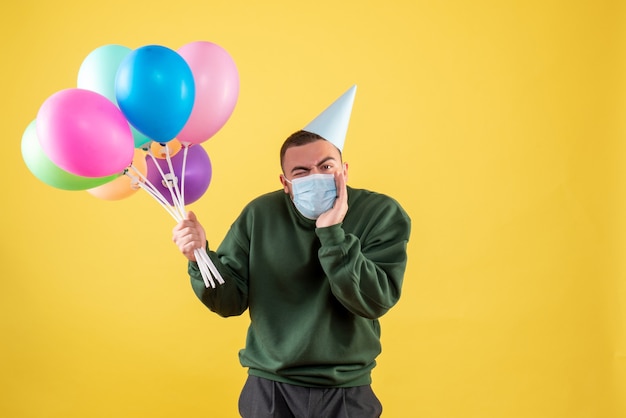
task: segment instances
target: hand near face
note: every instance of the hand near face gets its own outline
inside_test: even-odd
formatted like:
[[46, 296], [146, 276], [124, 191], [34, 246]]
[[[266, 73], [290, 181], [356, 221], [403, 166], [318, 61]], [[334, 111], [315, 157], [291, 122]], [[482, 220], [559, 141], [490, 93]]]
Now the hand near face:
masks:
[[173, 232], [173, 241], [178, 247], [182, 254], [191, 261], [196, 261], [194, 253], [196, 249], [204, 247], [206, 244], [206, 235], [204, 229], [197, 219], [196, 215], [191, 211], [187, 213], [187, 217], [174, 227]]
[[319, 216], [316, 222], [316, 227], [320, 228], [335, 225], [343, 222], [348, 209], [347, 187], [346, 176], [346, 169], [334, 173], [337, 192], [337, 197], [332, 208]]

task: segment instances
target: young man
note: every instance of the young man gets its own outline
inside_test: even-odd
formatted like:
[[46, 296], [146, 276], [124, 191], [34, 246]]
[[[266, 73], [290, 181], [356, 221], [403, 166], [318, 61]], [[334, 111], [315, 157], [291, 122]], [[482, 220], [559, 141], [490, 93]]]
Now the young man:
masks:
[[[342, 162], [341, 150], [354, 95], [354, 86], [314, 121], [288, 138], [281, 148], [282, 189], [260, 196], [247, 205], [234, 223], [216, 252], [209, 251], [209, 255], [225, 280], [225, 284], [206, 289], [193, 250], [207, 245], [205, 232], [193, 212], [173, 230], [173, 240], [189, 261], [188, 270], [195, 293], [208, 308], [222, 316], [240, 315], [248, 309], [251, 320], [245, 347], [239, 354], [241, 364], [248, 369], [249, 376], [240, 396], [239, 411], [243, 417], [379, 417], [383, 408], [371, 388], [371, 371], [381, 350], [379, 318], [399, 300], [407, 258], [406, 249], [410, 232], [410, 218], [396, 201], [384, 195], [347, 186], [348, 165]], [[343, 100], [351, 93], [351, 100]]]

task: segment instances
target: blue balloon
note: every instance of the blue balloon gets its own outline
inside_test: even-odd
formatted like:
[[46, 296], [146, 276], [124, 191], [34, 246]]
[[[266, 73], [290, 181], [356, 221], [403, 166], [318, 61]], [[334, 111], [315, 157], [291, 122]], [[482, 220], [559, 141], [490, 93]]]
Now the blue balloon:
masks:
[[137, 49], [129, 53], [120, 64], [115, 79], [115, 92], [118, 105], [128, 121], [139, 131], [156, 142], [163, 143], [170, 141], [180, 132], [185, 125], [193, 108], [195, 96], [195, 86], [192, 72], [186, 61], [174, 50], [159, 45], [149, 45]]

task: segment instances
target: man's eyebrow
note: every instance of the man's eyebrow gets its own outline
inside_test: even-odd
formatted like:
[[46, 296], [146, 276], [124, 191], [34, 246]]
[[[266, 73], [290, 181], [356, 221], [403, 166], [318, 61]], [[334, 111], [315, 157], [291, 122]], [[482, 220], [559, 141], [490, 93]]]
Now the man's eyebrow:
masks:
[[[303, 170], [307, 171], [311, 169], [308, 167], [301, 166], [297, 166], [293, 168], [292, 167], [291, 173], [293, 173], [296, 171]], [[331, 156], [328, 156], [322, 160], [317, 164], [318, 166], [323, 164], [329, 161], [335, 161], [335, 158]]]
[[319, 163], [318, 162], [318, 166], [324, 164], [326, 162], [331, 161], [335, 161], [335, 158], [331, 156], [329, 156], [325, 158]]

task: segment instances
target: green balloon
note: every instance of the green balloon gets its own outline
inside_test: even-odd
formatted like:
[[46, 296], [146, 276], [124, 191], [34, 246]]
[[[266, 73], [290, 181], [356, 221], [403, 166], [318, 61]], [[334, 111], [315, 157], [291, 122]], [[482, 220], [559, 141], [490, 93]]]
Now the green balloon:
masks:
[[64, 190], [84, 190], [93, 188], [109, 182], [117, 178], [119, 174], [103, 177], [94, 178], [77, 176], [63, 170], [54, 164], [44, 153], [39, 142], [36, 131], [36, 121], [32, 121], [27, 127], [22, 137], [21, 148], [23, 158], [29, 170], [41, 181], [53, 187]]
[[89, 53], [80, 66], [77, 79], [77, 87], [93, 91], [102, 95], [114, 103], [117, 103], [115, 89], [115, 78], [119, 65], [132, 50], [124, 46], [111, 44], [99, 47]]

